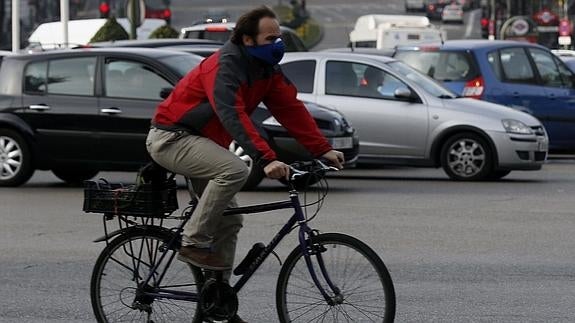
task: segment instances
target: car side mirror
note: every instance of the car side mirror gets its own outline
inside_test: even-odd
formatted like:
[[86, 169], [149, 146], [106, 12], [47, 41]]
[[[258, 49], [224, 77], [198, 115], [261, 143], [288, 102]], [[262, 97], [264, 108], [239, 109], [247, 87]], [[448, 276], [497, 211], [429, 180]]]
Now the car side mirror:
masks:
[[171, 93], [173, 90], [173, 88], [162, 88], [159, 94], [162, 99], [166, 99]]
[[394, 97], [401, 100], [412, 101], [414, 101], [415, 100], [415, 96], [411, 90], [409, 88], [405, 87], [398, 87], [394, 92]]

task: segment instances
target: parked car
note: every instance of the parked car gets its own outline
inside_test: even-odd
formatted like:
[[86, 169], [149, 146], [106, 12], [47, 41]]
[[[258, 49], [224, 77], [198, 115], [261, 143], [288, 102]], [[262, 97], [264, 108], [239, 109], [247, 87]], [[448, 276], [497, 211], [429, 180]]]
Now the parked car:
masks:
[[448, 0], [431, 0], [427, 2], [426, 7], [426, 16], [431, 20], [441, 20], [443, 8], [449, 3]]
[[425, 0], [405, 0], [405, 10], [406, 12], [413, 11], [425, 11]]
[[222, 42], [206, 39], [150, 39], [146, 40], [126, 40], [107, 42], [101, 42], [91, 43], [86, 46], [80, 46], [77, 48], [94, 47], [133, 47], [156, 48], [175, 50], [186, 52], [204, 57], [206, 57], [212, 54], [220, 48], [223, 44]]
[[380, 55], [330, 52], [287, 53], [281, 63], [283, 71], [297, 87], [300, 99], [335, 108], [344, 113], [357, 130], [360, 140], [358, 163], [442, 167], [450, 178], [457, 180], [499, 179], [513, 170], [539, 170], [546, 159], [548, 142], [544, 127], [538, 120], [529, 114], [488, 102], [460, 97], [430, 78], [400, 61]]
[[[52, 170], [55, 175], [66, 182], [78, 182], [92, 177], [102, 170], [125, 171], [137, 170], [149, 160], [144, 144], [150, 121], [162, 94], [166, 95], [180, 78], [204, 58], [198, 56], [176, 51], [141, 48], [91, 48], [93, 49], [53, 51], [35, 54], [6, 56], [0, 68], [0, 164], [0, 186], [16, 186], [25, 183], [36, 169]], [[350, 163], [354, 163], [358, 141], [353, 129], [342, 115], [336, 111], [308, 103], [308, 108], [321, 130], [336, 149], [341, 149]], [[263, 105], [252, 116], [252, 120], [282, 160], [289, 162], [310, 157], [308, 153], [276, 123]], [[253, 166], [248, 185], [255, 187], [264, 176], [261, 170]], [[229, 147], [251, 165], [250, 159], [234, 144]]]
[[[222, 42], [227, 41], [230, 37], [234, 27], [235, 27], [235, 22], [229, 22], [227, 23], [212, 23], [192, 25], [192, 26], [181, 28], [180, 38], [210, 39]], [[284, 26], [280, 26], [280, 30], [282, 34], [282, 39], [286, 47], [286, 52], [301, 51], [307, 51], [307, 49], [300, 38], [294, 30]]]
[[455, 2], [453, 2], [450, 4], [445, 6], [442, 11], [441, 15], [441, 19], [443, 23], [449, 23], [453, 22], [463, 24], [463, 18], [464, 14], [463, 10], [463, 6]]
[[545, 47], [531, 43], [511, 41], [463, 40], [451, 40], [443, 44], [435, 43], [398, 47], [394, 57], [401, 60], [441, 82], [447, 87], [458, 94], [508, 106], [532, 114], [544, 124], [550, 138], [550, 151], [559, 153], [575, 151], [575, 80], [575, 75], [563, 62]]

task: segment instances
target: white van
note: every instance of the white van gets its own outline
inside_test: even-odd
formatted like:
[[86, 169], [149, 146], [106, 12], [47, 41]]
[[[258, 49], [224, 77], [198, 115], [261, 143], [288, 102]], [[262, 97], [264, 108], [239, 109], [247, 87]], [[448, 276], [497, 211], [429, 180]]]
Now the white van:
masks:
[[[65, 47], [63, 33], [63, 27], [61, 21], [53, 22], [40, 24], [33, 32], [28, 39], [29, 44], [28, 49], [35, 50], [44, 50]], [[101, 18], [96, 19], [86, 19], [70, 20], [68, 23], [68, 42], [71, 47], [82, 45], [87, 45], [100, 28], [106, 23], [107, 19]], [[166, 24], [165, 20], [161, 19], [148, 18], [143, 21], [141, 26], [137, 28], [137, 39], [148, 39], [150, 34], [156, 29]], [[116, 18], [117, 22], [130, 34], [130, 23], [127, 18]]]
[[381, 49], [392, 49], [398, 45], [403, 45], [415, 42], [426, 41], [439, 41], [446, 40], [446, 34], [444, 30], [431, 24], [428, 18], [423, 16], [397, 15], [364, 15], [357, 19], [354, 30], [349, 34], [351, 47], [369, 47]]

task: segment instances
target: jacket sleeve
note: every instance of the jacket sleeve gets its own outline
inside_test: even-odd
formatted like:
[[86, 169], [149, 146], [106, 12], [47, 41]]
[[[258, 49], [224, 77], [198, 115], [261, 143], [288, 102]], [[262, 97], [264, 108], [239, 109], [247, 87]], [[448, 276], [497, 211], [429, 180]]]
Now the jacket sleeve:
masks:
[[303, 103], [297, 99], [297, 89], [284, 75], [280, 70], [275, 70], [273, 77], [273, 84], [272, 88], [265, 97], [264, 102], [273, 116], [282, 124], [292, 136], [316, 157], [318, 157], [331, 150], [331, 146], [323, 135], [309, 112]]
[[257, 164], [263, 167], [275, 160], [277, 157], [275, 153], [261, 136], [246, 111], [242, 94], [242, 81], [240, 78], [242, 66], [228, 57], [223, 57], [215, 67], [204, 74], [204, 83], [209, 101], [220, 121], [226, 130], [238, 143]]

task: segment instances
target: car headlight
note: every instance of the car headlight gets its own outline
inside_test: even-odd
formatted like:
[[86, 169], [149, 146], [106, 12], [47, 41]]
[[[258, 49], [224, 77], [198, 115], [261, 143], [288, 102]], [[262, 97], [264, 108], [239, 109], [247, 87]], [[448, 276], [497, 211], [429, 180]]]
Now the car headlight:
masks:
[[283, 126], [274, 118], [276, 117], [270, 116], [262, 122], [263, 125], [272, 126]]
[[508, 133], [523, 134], [533, 134], [533, 133], [532, 129], [520, 121], [512, 119], [503, 119], [502, 122], [504, 128]]

